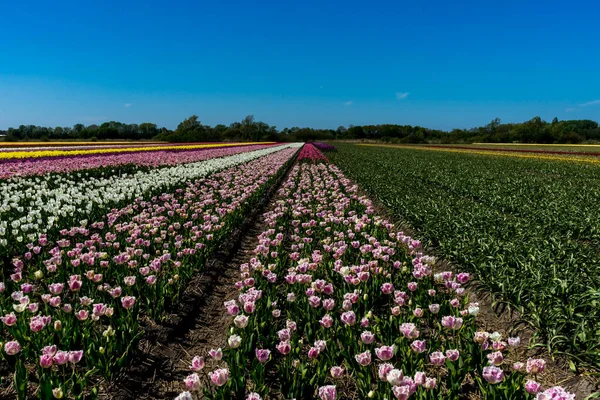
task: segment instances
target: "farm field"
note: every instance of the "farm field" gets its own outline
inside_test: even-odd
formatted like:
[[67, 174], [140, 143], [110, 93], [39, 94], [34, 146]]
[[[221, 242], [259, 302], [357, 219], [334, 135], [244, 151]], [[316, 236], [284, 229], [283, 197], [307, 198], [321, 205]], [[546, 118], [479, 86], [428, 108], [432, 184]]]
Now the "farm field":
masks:
[[[30, 398], [325, 399], [373, 398], [378, 399], [562, 399], [583, 398], [593, 392], [587, 383], [542, 355], [530, 351], [525, 340], [502, 328], [482, 330], [479, 320], [482, 306], [469, 298], [473, 288], [500, 295], [522, 310], [543, 340], [551, 336], [556, 349], [566, 349], [588, 365], [593, 365], [598, 336], [594, 333], [595, 247], [599, 241], [595, 208], [588, 204], [595, 195], [594, 165], [568, 163], [572, 178], [587, 181], [586, 191], [574, 185], [564, 189], [561, 182], [567, 172], [553, 165], [537, 168], [539, 180], [527, 186], [508, 172], [528, 166], [489, 165], [507, 175], [501, 183], [469, 172], [471, 195], [439, 165], [452, 156], [455, 173], [486, 162], [480, 154], [469, 166], [459, 167], [464, 155], [356, 145], [249, 143], [210, 148], [185, 145], [178, 149], [63, 155], [51, 158], [21, 157], [4, 163], [13, 165], [0, 176], [0, 252], [3, 261], [0, 282], [0, 398]], [[486, 233], [503, 232], [499, 239], [453, 232], [447, 204], [459, 197], [463, 206], [476, 199], [470, 213], [457, 208], [458, 225], [471, 230], [488, 226]], [[371, 198], [387, 206], [391, 215], [414, 227], [414, 238], [386, 218]], [[457, 267], [450, 270], [422, 245], [421, 237]], [[507, 252], [521, 250], [527, 244], [538, 246], [513, 265]], [[520, 203], [526, 196], [544, 201], [545, 213]], [[418, 186], [426, 176], [428, 186], [450, 193], [443, 197]], [[213, 290], [198, 284], [207, 273], [214, 275]], [[572, 346], [556, 337], [573, 333], [579, 336]], [[541, 235], [555, 246], [551, 255], [545, 250]], [[533, 259], [547, 269], [535, 275]], [[559, 289], [540, 278], [551, 274]], [[577, 308], [567, 316], [558, 304]], [[539, 190], [545, 178], [555, 185]], [[482, 251], [488, 256], [482, 265], [477, 257]], [[517, 158], [511, 162], [530, 163], [535, 161]], [[496, 161], [509, 162], [508, 157], [493, 157]], [[541, 305], [550, 310], [542, 318]], [[502, 248], [491, 246], [502, 238]], [[524, 224], [535, 216], [537, 224]], [[576, 244], [584, 249], [573, 255]], [[471, 226], [481, 215], [487, 218]]]
[[475, 143], [466, 146], [471, 147], [480, 147], [493, 149], [495, 148], [519, 150], [531, 150], [554, 151], [584, 152], [600, 153], [600, 144], [539, 144], [517, 143]]
[[497, 301], [509, 304], [536, 330], [534, 340], [548, 345], [553, 351], [566, 353], [580, 366], [597, 370], [600, 366], [600, 317], [599, 313], [600, 225], [600, 176], [596, 163], [571, 162], [560, 156], [534, 157], [523, 158], [519, 153], [509, 156], [466, 151], [452, 152], [419, 148], [341, 145], [330, 158], [370, 194], [388, 208], [395, 217], [409, 227], [442, 257], [477, 275], [481, 289], [493, 293]]

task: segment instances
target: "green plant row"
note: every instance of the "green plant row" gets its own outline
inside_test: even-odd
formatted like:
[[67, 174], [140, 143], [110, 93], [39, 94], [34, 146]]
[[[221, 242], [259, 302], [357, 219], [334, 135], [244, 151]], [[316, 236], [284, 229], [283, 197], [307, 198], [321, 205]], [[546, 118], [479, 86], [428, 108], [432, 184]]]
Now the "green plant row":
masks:
[[597, 166], [544, 160], [393, 148], [359, 146], [339, 143], [337, 152], [330, 155], [330, 160], [340, 166], [344, 172], [388, 208], [396, 218], [416, 231], [416, 235], [438, 250], [439, 255], [477, 274], [481, 288], [494, 294], [498, 303], [508, 304], [521, 313], [524, 320], [536, 329], [535, 341], [547, 345], [551, 350], [568, 353], [574, 361], [596, 369], [600, 369], [600, 276], [600, 171]]

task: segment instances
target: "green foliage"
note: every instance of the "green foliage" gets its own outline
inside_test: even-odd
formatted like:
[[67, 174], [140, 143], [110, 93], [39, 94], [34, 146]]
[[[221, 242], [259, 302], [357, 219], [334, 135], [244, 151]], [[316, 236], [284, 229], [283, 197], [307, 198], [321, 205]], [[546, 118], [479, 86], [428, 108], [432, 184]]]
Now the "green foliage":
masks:
[[51, 140], [62, 139], [89, 139], [96, 136], [99, 140], [114, 139], [154, 139], [172, 142], [262, 141], [297, 141], [302, 142], [341, 139], [356, 139], [379, 140], [395, 143], [471, 143], [476, 142], [499, 143], [579, 143], [583, 141], [600, 141], [600, 128], [597, 122], [588, 120], [559, 121], [555, 118], [550, 124], [537, 117], [523, 123], [502, 124], [500, 119], [495, 119], [485, 126], [469, 129], [455, 129], [447, 131], [426, 128], [418, 126], [387, 124], [339, 127], [336, 130], [294, 127], [281, 130], [255, 119], [252, 115], [247, 116], [239, 122], [232, 123], [228, 126], [220, 124], [213, 127], [201, 124], [198, 116], [193, 115], [180, 123], [175, 131], [149, 123], [135, 124], [125, 124], [113, 121], [97, 125], [85, 126], [79, 123], [71, 127], [60, 127], [50, 128], [31, 125], [22, 125], [18, 128], [8, 128], [6, 141], [39, 140], [46, 137]]
[[115, 139], [146, 140], [151, 139], [160, 132], [156, 125], [151, 123], [133, 124], [126, 124], [113, 121], [103, 123], [99, 126], [94, 124], [87, 127], [81, 124], [77, 124], [72, 127], [57, 127], [53, 128], [30, 125], [22, 125], [17, 128], [9, 128], [7, 132], [7, 141], [23, 141], [32, 140], [36, 141], [57, 140], [67, 140], [82, 139], [89, 140], [95, 137], [100, 140]]
[[393, 148], [357, 146], [337, 142], [338, 153], [329, 153], [330, 160], [338, 165], [374, 197], [390, 209], [396, 218], [416, 230], [417, 236], [436, 248], [441, 256], [475, 273], [483, 289], [492, 293], [497, 301], [506, 303], [521, 313], [524, 319], [536, 329], [536, 339], [546, 344], [552, 349], [570, 354], [574, 360], [600, 369], [600, 201], [600, 174], [596, 165], [543, 160]]

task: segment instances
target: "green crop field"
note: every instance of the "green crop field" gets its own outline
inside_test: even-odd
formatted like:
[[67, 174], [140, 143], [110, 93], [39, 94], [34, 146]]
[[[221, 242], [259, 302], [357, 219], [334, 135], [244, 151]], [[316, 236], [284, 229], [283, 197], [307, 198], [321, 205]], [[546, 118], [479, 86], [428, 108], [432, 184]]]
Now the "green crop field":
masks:
[[330, 153], [329, 158], [371, 195], [389, 208], [394, 217], [415, 231], [415, 235], [437, 250], [438, 254], [452, 262], [475, 273], [483, 289], [495, 294], [497, 300], [508, 304], [522, 313], [523, 317], [537, 332], [534, 339], [550, 346], [552, 350], [569, 353], [575, 361], [596, 368], [600, 366], [600, 275], [600, 170], [598, 165], [541, 159], [449, 152], [443, 151], [358, 145], [339, 143], [337, 153]]

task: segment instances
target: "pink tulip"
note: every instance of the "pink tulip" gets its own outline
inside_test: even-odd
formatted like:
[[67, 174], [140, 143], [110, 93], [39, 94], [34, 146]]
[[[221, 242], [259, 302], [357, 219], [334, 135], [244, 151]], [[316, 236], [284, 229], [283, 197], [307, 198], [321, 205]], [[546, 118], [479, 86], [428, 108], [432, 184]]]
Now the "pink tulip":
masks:
[[378, 372], [379, 379], [382, 381], [386, 381], [387, 379], [388, 373], [394, 369], [393, 365], [389, 363], [384, 363], [379, 365]]
[[525, 384], [525, 389], [528, 393], [533, 394], [537, 394], [541, 389], [541, 384], [538, 383], [538, 382], [531, 380], [527, 380], [527, 381]]
[[446, 351], [446, 357], [451, 361], [455, 361], [459, 359], [460, 355], [460, 354], [459, 350], [454, 349], [450, 349]]
[[400, 331], [404, 336], [406, 338], [410, 339], [414, 339], [418, 338], [420, 333], [416, 328], [415, 324], [409, 323], [403, 323], [400, 327]]
[[217, 386], [222, 386], [226, 384], [229, 379], [229, 370], [224, 368], [222, 369], [218, 369], [213, 372], [209, 372], [209, 377], [212, 383]]
[[223, 355], [221, 347], [217, 349], [213, 349], [209, 350], [209, 355], [214, 359], [218, 361], [222, 359]]
[[483, 367], [483, 377], [488, 383], [495, 384], [502, 382], [504, 378], [504, 373], [502, 369], [498, 367], [494, 366]]
[[535, 375], [543, 372], [546, 364], [545, 360], [541, 359], [535, 359], [529, 358], [527, 361], [526, 365], [526, 369], [527, 373]]
[[567, 392], [564, 388], [557, 386], [552, 388], [548, 389], [541, 393], [537, 393], [536, 400], [575, 400], [575, 394]]
[[444, 364], [446, 359], [446, 358], [443, 353], [438, 351], [439, 352], [434, 352], [429, 355], [430, 360], [433, 365], [435, 365], [439, 366]]
[[194, 373], [192, 374], [187, 376], [184, 380], [185, 385], [186, 389], [193, 391], [199, 390], [200, 388], [200, 378], [198, 374]]
[[12, 312], [2, 317], [0, 317], [0, 318], [5, 325], [10, 327], [11, 326], [15, 325], [17, 321], [17, 318], [14, 312]]
[[335, 400], [337, 399], [337, 395], [336, 386], [332, 385], [327, 385], [329, 386], [323, 386], [318, 389], [318, 394], [321, 400]]
[[425, 384], [426, 380], [426, 373], [424, 372], [416, 372], [415, 374], [414, 381], [417, 386], [421, 386]]
[[205, 365], [205, 361], [203, 357], [197, 356], [195, 356], [192, 360], [190, 367], [190, 370], [197, 372], [203, 369]]
[[255, 349], [255, 355], [259, 362], [264, 363], [268, 361], [271, 352], [267, 349]]
[[356, 322], [356, 316], [354, 312], [352, 311], [347, 311], [341, 315], [341, 319], [344, 324], [349, 325], [354, 325]]
[[121, 298], [121, 301], [123, 308], [127, 309], [131, 309], [135, 304], [136, 298], [131, 296], [126, 296]]
[[426, 342], [423, 340], [416, 340], [411, 343], [411, 348], [414, 352], [419, 353], [421, 353], [425, 351], [426, 349]]
[[53, 356], [49, 354], [44, 354], [40, 356], [40, 361], [39, 363], [42, 368], [50, 368], [53, 364]]
[[18, 341], [9, 341], [4, 344], [4, 351], [9, 355], [15, 355], [17, 354], [21, 351], [21, 347]]
[[401, 370], [397, 369], [391, 369], [387, 374], [386, 379], [391, 385], [396, 386], [402, 384], [404, 378], [403, 373]]
[[394, 287], [392, 283], [385, 283], [381, 286], [381, 290], [383, 294], [390, 294], [394, 291]]
[[75, 364], [79, 362], [82, 358], [83, 354], [83, 351], [81, 350], [77, 351], [70, 351], [68, 354], [68, 358], [70, 363]]
[[66, 364], [69, 360], [69, 352], [65, 351], [61, 351], [59, 350], [54, 354], [53, 359], [54, 363], [59, 364], [57, 365], [62, 365]]
[[504, 358], [502, 353], [498, 351], [499, 352], [494, 352], [487, 354], [488, 363], [498, 366], [502, 364], [504, 360]]
[[425, 382], [423, 385], [424, 388], [429, 389], [435, 389], [437, 386], [437, 382], [436, 378], [431, 378], [427, 377]]
[[249, 319], [247, 316], [243, 315], [239, 315], [234, 318], [234, 324], [239, 328], [245, 328], [248, 324]]
[[369, 331], [363, 331], [360, 336], [362, 342], [366, 344], [372, 344], [375, 338], [374, 334]]
[[365, 351], [365, 352], [358, 354], [355, 357], [356, 361], [362, 366], [366, 366], [371, 364], [371, 354], [369, 351]]
[[334, 366], [330, 369], [330, 373], [332, 377], [337, 379], [338, 378], [342, 377], [344, 373], [344, 371], [343, 367], [338, 366]]
[[330, 328], [333, 324], [334, 321], [332, 317], [328, 314], [326, 314], [319, 322], [321, 326], [322, 326], [325, 328]]

